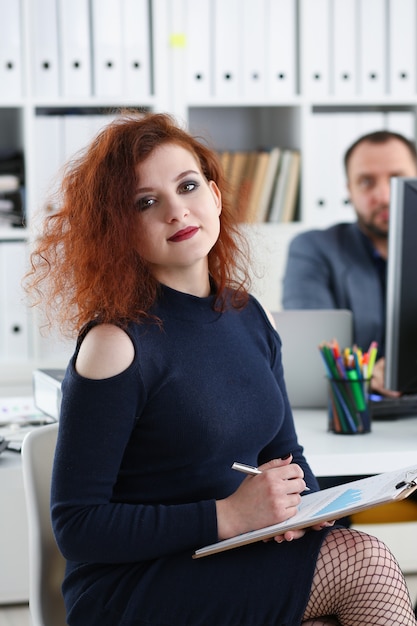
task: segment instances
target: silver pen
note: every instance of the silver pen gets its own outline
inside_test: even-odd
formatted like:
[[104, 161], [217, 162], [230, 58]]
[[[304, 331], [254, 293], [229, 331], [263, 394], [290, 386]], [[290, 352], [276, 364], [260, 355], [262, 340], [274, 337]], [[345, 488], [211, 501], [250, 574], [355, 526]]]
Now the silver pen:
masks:
[[263, 472], [256, 467], [237, 462], [233, 462], [232, 469], [248, 474], [253, 475], [257, 475], [262, 473]]
[[[262, 473], [262, 470], [261, 470], [256, 467], [237, 462], [233, 462], [232, 469], [251, 475], [258, 475]], [[310, 488], [306, 486], [305, 490], [303, 491], [310, 491]]]

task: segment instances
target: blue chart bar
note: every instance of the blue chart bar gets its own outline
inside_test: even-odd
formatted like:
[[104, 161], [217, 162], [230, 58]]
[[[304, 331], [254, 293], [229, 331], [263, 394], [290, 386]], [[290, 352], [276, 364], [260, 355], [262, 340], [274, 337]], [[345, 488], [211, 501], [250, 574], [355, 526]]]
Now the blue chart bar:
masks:
[[344, 509], [356, 503], [361, 501], [362, 495], [362, 491], [358, 489], [347, 489], [346, 491], [313, 515], [313, 517], [318, 517], [320, 516], [338, 512], [342, 509]]

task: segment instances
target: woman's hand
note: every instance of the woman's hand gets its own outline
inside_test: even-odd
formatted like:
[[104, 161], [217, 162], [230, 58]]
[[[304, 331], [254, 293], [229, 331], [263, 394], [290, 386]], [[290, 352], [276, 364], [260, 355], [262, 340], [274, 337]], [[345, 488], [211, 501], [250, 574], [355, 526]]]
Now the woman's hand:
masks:
[[[295, 514], [301, 499], [301, 493], [306, 489], [306, 484], [303, 478], [303, 471], [299, 465], [291, 463], [292, 459], [291, 455], [286, 459], [275, 459], [259, 467], [262, 471], [260, 475], [246, 477], [236, 491], [228, 497], [216, 502], [219, 541], [242, 533], [285, 521]], [[296, 533], [302, 531], [290, 531]]]
[[399, 397], [401, 392], [386, 389], [384, 385], [385, 363], [385, 358], [383, 357], [377, 360], [373, 369], [372, 376], [370, 384], [372, 391], [387, 397]]
[[324, 528], [334, 526], [335, 520], [331, 521], [327, 521], [307, 528], [289, 531], [287, 531], [281, 535], [277, 535], [274, 539], [277, 543], [281, 543], [285, 541], [290, 541], [301, 538], [307, 530], [314, 530], [319, 531]]

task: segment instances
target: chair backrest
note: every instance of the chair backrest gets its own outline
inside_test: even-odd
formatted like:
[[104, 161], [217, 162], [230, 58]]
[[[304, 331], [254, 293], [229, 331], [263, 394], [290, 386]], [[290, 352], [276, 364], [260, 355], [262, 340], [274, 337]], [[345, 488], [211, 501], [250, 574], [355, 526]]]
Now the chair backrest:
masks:
[[64, 603], [61, 591], [61, 586], [65, 569], [65, 560], [59, 551], [53, 534], [50, 516], [50, 492], [52, 468], [58, 428], [58, 423], [37, 428], [24, 437], [21, 451], [25, 494], [28, 519], [29, 537], [29, 604], [33, 626], [62, 626], [66, 624]]

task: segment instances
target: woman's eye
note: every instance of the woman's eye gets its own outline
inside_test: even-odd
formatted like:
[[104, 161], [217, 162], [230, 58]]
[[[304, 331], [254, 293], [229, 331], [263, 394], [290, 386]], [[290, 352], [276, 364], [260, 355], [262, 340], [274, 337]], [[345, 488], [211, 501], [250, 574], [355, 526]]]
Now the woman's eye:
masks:
[[135, 203], [136, 208], [137, 208], [141, 211], [143, 211], [153, 206], [153, 205], [155, 201], [153, 198], [146, 197], [142, 197], [144, 198], [139, 198]]
[[196, 182], [192, 181], [188, 181], [186, 182], [185, 182], [181, 185], [180, 190], [183, 193], [187, 193], [193, 191], [199, 187], [199, 184]]

